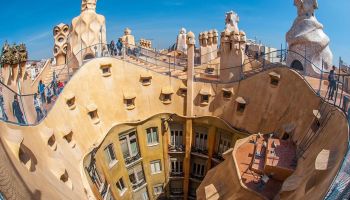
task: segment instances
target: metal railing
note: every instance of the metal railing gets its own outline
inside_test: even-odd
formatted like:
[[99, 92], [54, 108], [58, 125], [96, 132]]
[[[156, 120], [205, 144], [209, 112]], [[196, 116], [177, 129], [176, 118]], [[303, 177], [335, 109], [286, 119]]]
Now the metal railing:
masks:
[[[327, 90], [322, 90], [322, 83], [328, 82], [327, 77], [329, 72], [321, 66], [317, 66], [304, 56], [296, 52], [283, 49], [260, 55], [256, 58], [240, 66], [235, 66], [223, 68], [217, 71], [218, 74], [236, 68], [241, 68], [241, 78], [237, 80], [225, 82], [219, 80], [208, 80], [198, 79], [197, 76], [203, 74], [207, 74], [206, 69], [197, 70], [193, 80], [217, 84], [225, 84], [237, 82], [244, 80], [256, 74], [276, 68], [289, 68], [286, 64], [286, 59], [288, 55], [293, 54], [301, 59], [300, 60], [318, 70], [319, 75], [309, 74], [305, 74], [304, 71], [293, 70], [299, 74], [316, 94], [321, 98], [323, 102], [331, 104], [344, 112], [349, 120], [348, 111], [349, 95], [346, 81], [350, 78], [349, 74], [334, 73], [336, 78], [334, 88], [335, 101], [329, 100], [331, 86], [328, 86]], [[154, 50], [135, 46], [129, 46], [124, 48], [122, 54], [116, 54], [110, 51], [107, 44], [96, 44], [81, 50], [68, 58], [65, 66], [57, 72], [57, 79], [63, 80], [66, 84], [82, 65], [90, 60], [82, 58], [88, 51], [93, 50], [93, 58], [106, 57], [112, 57], [129, 62], [156, 72], [162, 74], [178, 78], [172, 75], [172, 71], [180, 70], [185, 71], [187, 68], [187, 59], [177, 59], [175, 54], [173, 60], [170, 55], [162, 54]], [[2, 93], [0, 97], [0, 119], [9, 123], [21, 125], [34, 125], [40, 123], [47, 115], [63, 88], [55, 88], [55, 83], [51, 83], [45, 87], [45, 90], [50, 90], [52, 95], [46, 95], [50, 99], [38, 99], [43, 102], [40, 111], [33, 106], [34, 94], [21, 94], [14, 91], [2, 82], [0, 82]], [[349, 195], [345, 189], [349, 187], [350, 171], [350, 153], [349, 148], [347, 154], [344, 158], [342, 166], [330, 189], [326, 199], [332, 199], [336, 196]], [[308, 78], [316, 78], [319, 82], [319, 88], [317, 89], [310, 84]], [[142, 62], [153, 66], [152, 68], [147, 66], [130, 61], [125, 57], [132, 57]], [[254, 62], [259, 64], [255, 68], [245, 71], [244, 68]], [[278, 60], [278, 62], [270, 62], [271, 58], [270, 53], [276, 55], [276, 52], [278, 56], [271, 60]], [[154, 70], [158, 68], [168, 68], [168, 71], [162, 72]], [[17, 96], [18, 100], [16, 104], [11, 97]], [[76, 59], [80, 56], [81, 59]], [[270, 60], [266, 59], [268, 56]]]

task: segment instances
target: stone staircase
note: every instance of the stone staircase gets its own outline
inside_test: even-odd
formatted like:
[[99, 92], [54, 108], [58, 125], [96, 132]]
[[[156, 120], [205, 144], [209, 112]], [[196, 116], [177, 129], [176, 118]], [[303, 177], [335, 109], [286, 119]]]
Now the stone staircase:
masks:
[[47, 73], [45, 77], [42, 78], [44, 84], [47, 86], [50, 84], [51, 84], [53, 77], [53, 72], [55, 72], [57, 76], [58, 74], [58, 79], [62, 81], [66, 81], [61, 79], [65, 79], [63, 78], [66, 77], [67, 72], [66, 65], [60, 65], [58, 66], [48, 66], [50, 67], [49, 72], [50, 73]]

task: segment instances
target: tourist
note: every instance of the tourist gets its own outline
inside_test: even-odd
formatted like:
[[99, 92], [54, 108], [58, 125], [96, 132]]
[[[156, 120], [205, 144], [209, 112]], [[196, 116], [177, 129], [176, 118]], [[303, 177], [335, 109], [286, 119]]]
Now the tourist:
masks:
[[19, 124], [25, 124], [24, 118], [23, 117], [23, 113], [20, 107], [20, 104], [19, 104], [17, 95], [14, 95], [14, 100], [12, 104], [13, 114], [17, 119]]
[[47, 100], [47, 104], [51, 104], [52, 94], [51, 89], [49, 88], [47, 88], [47, 93], [46, 94]]
[[333, 66], [331, 71], [330, 72], [328, 76], [329, 86], [329, 92], [328, 99], [334, 100], [333, 99], [334, 93], [336, 89], [337, 83], [336, 85], [335, 70], [335, 66]]
[[43, 117], [43, 113], [41, 109], [41, 103], [39, 99], [38, 98], [37, 93], [35, 93], [34, 96], [34, 105], [37, 115], [37, 122], [39, 122]]
[[53, 93], [56, 97], [57, 95], [57, 76], [54, 70], [53, 72], [53, 76], [51, 84], [51, 88], [53, 89]]
[[121, 52], [123, 47], [122, 38], [119, 38], [116, 47], [117, 45], [117, 55], [121, 55]]
[[45, 83], [44, 85], [41, 79], [39, 82], [38, 88], [38, 92], [40, 95], [40, 97], [43, 105], [46, 101], [45, 100]]
[[115, 55], [115, 44], [114, 40], [112, 40], [109, 46], [109, 50], [112, 57], [113, 56]]
[[31, 80], [34, 81], [36, 77], [36, 70], [35, 65], [32, 65], [31, 68], [30, 73], [31, 71]]
[[0, 86], [0, 92], [1, 90], [0, 97], [0, 118], [1, 118], [5, 121], [9, 120], [8, 119], [7, 115], [5, 111], [4, 104], [4, 99], [2, 93], [2, 89]]
[[58, 88], [58, 93], [59, 95], [62, 91], [64, 87], [64, 83], [59, 80], [57, 84]]

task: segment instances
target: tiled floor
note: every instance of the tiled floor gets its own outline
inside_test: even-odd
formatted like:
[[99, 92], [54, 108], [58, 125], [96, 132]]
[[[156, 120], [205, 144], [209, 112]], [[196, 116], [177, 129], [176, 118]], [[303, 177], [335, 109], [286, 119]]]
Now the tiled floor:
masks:
[[253, 158], [254, 150], [254, 144], [250, 143], [245, 143], [239, 147], [235, 155], [240, 172], [241, 173], [242, 181], [247, 187], [261, 194], [269, 199], [273, 199], [274, 197], [279, 191], [281, 187], [283, 182], [271, 179], [267, 183], [262, 191], [258, 191], [258, 186], [261, 178], [260, 175], [250, 170], [249, 168]]

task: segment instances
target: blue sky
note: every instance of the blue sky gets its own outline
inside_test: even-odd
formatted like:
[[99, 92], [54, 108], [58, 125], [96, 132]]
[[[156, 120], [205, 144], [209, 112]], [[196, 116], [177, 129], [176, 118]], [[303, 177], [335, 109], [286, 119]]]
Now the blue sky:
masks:
[[[296, 9], [293, 5], [293, 0], [191, 0], [136, 0], [132, 1], [108, 0], [99, 0], [97, 6], [97, 12], [105, 16], [107, 23], [107, 34], [108, 40], [115, 39], [122, 35], [125, 27], [130, 27], [137, 39], [143, 38], [152, 39], [155, 48], [166, 48], [175, 42], [176, 35], [181, 27], [191, 30], [197, 35], [203, 31], [215, 28], [221, 32], [224, 28], [225, 12], [232, 10], [238, 13], [240, 17], [239, 27], [245, 31], [249, 38], [261, 40], [265, 44], [278, 47], [285, 41], [285, 34], [291, 26], [296, 16]], [[10, 42], [24, 42], [28, 45], [30, 59], [51, 58], [53, 45], [52, 28], [61, 22], [70, 24], [71, 20], [80, 14], [80, 8], [81, 0], [33, 0], [29, 1], [19, 0], [0, 0], [1, 4], [0, 11], [1, 22], [0, 39], [0, 45], [6, 40]], [[349, 14], [350, 0], [319, 0], [319, 9], [316, 13], [317, 18], [325, 27], [325, 31], [331, 39], [331, 48], [335, 56], [334, 63], [337, 63], [338, 57], [342, 56], [344, 60], [350, 63], [350, 19]]]

